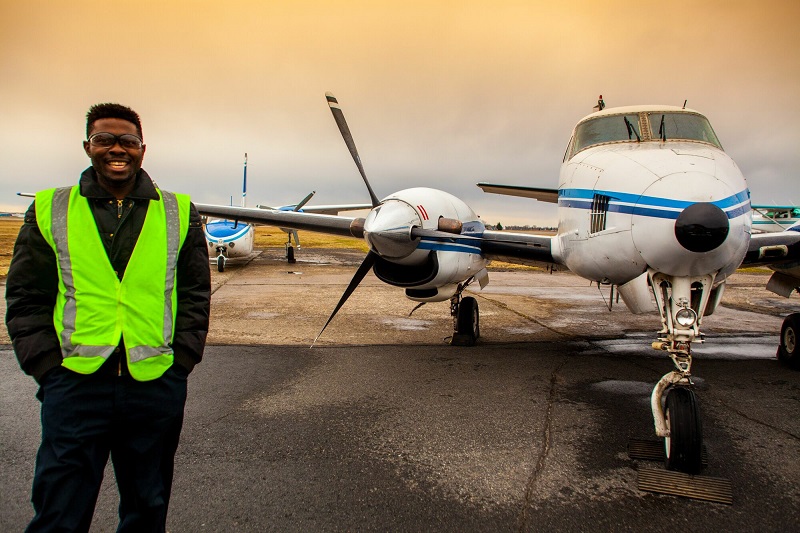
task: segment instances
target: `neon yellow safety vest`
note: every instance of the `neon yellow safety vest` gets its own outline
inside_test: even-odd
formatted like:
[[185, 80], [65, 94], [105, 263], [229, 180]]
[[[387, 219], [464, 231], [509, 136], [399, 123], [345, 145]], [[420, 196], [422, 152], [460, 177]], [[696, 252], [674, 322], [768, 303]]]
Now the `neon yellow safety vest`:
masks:
[[57, 256], [59, 285], [53, 320], [61, 345], [64, 367], [81, 374], [90, 374], [98, 370], [124, 338], [128, 366], [131, 376], [138, 381], [147, 381], [159, 378], [173, 363], [172, 342], [177, 305], [175, 283], [178, 254], [187, 234], [190, 205], [189, 196], [158, 190], [160, 201], [151, 200], [141, 232], [121, 281], [117, 277], [103, 245], [87, 198], [81, 196], [77, 186], [46, 190], [36, 194], [35, 206], [38, 226]]

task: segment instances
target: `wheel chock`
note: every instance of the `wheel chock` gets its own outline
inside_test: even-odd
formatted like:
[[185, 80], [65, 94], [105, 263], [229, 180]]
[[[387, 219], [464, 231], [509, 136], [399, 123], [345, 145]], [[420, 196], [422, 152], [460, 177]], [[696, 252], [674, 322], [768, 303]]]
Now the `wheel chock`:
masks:
[[691, 475], [680, 472], [647, 468], [638, 468], [638, 490], [683, 497], [729, 505], [733, 505], [731, 482], [727, 479], [704, 476]]
[[[665, 451], [663, 441], [658, 440], [636, 439], [629, 439], [627, 452], [630, 459], [637, 460], [656, 461], [665, 462]], [[701, 454], [701, 462], [704, 467], [708, 466], [708, 456], [706, 446], [703, 444]]]

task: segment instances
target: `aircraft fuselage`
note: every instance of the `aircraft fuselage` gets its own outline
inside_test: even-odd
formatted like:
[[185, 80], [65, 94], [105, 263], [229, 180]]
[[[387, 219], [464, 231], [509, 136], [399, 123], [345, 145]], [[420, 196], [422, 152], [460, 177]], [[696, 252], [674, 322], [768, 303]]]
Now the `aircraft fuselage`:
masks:
[[[649, 269], [671, 276], [693, 276], [714, 274], [717, 284], [740, 265], [747, 249], [751, 229], [750, 194], [742, 174], [731, 158], [722, 150], [705, 117], [696, 112], [670, 107], [640, 106], [614, 109], [591, 115], [577, 124], [560, 172], [559, 185], [559, 229], [553, 252], [554, 257], [578, 275], [595, 281], [622, 285], [640, 276]], [[657, 134], [663, 115], [667, 123], [676, 116], [664, 135]]]

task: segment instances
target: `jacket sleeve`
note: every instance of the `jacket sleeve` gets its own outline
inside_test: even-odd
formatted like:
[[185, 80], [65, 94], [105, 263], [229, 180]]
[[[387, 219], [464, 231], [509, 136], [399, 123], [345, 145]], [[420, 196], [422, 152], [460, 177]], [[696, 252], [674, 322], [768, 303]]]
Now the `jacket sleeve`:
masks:
[[202, 358], [209, 326], [210, 294], [210, 271], [208, 254], [200, 216], [193, 203], [190, 207], [190, 222], [188, 232], [178, 256], [176, 290], [177, 288], [178, 305], [172, 346], [176, 362], [190, 371]]
[[16, 241], [13, 254], [6, 281], [6, 325], [19, 363], [24, 372], [33, 376], [38, 383], [47, 371], [61, 364], [62, 355], [53, 320], [53, 314], [58, 288], [58, 274], [55, 254], [42, 235], [36, 221], [35, 207], [32, 203], [25, 215], [25, 219]]

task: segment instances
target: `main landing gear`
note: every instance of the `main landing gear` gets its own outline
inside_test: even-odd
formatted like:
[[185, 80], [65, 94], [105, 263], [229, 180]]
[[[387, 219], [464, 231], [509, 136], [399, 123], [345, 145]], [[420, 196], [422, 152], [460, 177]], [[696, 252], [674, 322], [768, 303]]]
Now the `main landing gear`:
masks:
[[793, 369], [800, 370], [800, 313], [792, 313], [785, 318], [781, 330], [779, 347], [777, 352], [777, 356], [780, 362]]
[[454, 330], [451, 342], [452, 345], [463, 346], [474, 346], [480, 336], [479, 321], [479, 313], [477, 300], [472, 296], [462, 297], [462, 291], [471, 281], [471, 279], [464, 284], [459, 286], [459, 289], [451, 299], [451, 313], [454, 323]]
[[292, 264], [296, 263], [295, 254], [295, 248], [292, 243], [292, 237], [294, 237], [296, 248], [300, 248], [299, 236], [297, 230], [293, 230], [287, 229], [288, 236], [288, 240], [285, 244], [285, 256], [288, 264]]

